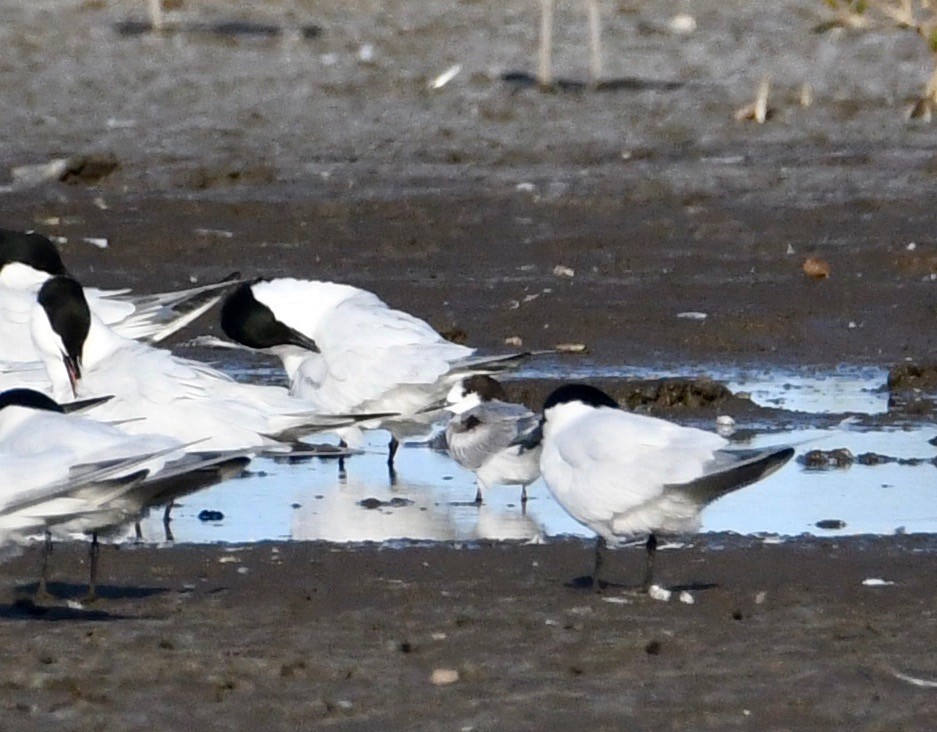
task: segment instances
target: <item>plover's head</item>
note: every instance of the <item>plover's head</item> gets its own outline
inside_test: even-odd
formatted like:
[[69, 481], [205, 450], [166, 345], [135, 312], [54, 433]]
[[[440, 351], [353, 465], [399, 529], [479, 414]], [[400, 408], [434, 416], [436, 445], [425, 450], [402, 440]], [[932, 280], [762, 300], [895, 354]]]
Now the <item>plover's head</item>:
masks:
[[53, 277], [42, 285], [37, 298], [39, 306], [34, 313], [32, 321], [32, 333], [35, 346], [45, 364], [57, 398], [71, 398], [76, 396], [78, 383], [82, 374], [82, 354], [91, 326], [91, 314], [81, 286], [77, 281], [67, 277]]
[[66, 276], [67, 272], [63, 264], [56, 247], [50, 239], [36, 232], [23, 232], [4, 229], [0, 229], [0, 284], [15, 289], [33, 289], [53, 276]]
[[487, 375], [474, 375], [461, 380], [451, 388], [446, 398], [447, 404], [445, 408], [454, 414], [461, 414], [487, 401], [495, 400], [506, 401], [506, 394], [501, 384], [493, 378]]
[[313, 339], [281, 322], [270, 307], [257, 299], [252, 286], [260, 281], [256, 281], [242, 284], [229, 295], [224, 302], [221, 311], [221, 326], [226, 335], [241, 344], [253, 349], [265, 349], [281, 346], [292, 345], [318, 354], [319, 348]]

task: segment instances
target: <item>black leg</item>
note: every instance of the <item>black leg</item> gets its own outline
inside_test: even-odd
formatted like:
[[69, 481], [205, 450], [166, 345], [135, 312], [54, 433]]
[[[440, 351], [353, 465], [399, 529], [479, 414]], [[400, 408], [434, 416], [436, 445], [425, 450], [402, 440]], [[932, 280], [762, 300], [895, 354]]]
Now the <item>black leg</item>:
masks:
[[605, 558], [606, 540], [600, 536], [597, 540], [595, 550], [594, 566], [592, 578], [593, 582], [593, 589], [597, 592], [601, 592], [603, 588], [603, 584], [601, 578], [601, 571], [605, 562]]
[[388, 446], [389, 454], [388, 453], [387, 463], [389, 466], [393, 466], [396, 453], [399, 447], [399, 443], [396, 437], [392, 436]]
[[474, 504], [481, 505], [483, 502], [483, 496], [482, 491], [480, 485], [477, 485], [477, 489], [476, 496], [474, 500]]
[[96, 582], [98, 559], [100, 548], [98, 541], [97, 532], [92, 533], [92, 539], [89, 551], [89, 562], [90, 566], [89, 575], [89, 585], [87, 594], [84, 601], [90, 603], [98, 599], [96, 588]]
[[527, 485], [522, 486], [521, 500], [522, 508], [525, 507], [528, 500], [527, 489]]
[[170, 528], [171, 519], [170, 515], [173, 505], [172, 501], [166, 505], [163, 517], [163, 521], [165, 540], [168, 542], [174, 542], [174, 536]]
[[[339, 478], [344, 481], [346, 477], [345, 462], [344, 456], [340, 456], [338, 461], [339, 469]], [[340, 439], [339, 443], [339, 447], [343, 449], [348, 446], [344, 439]]]
[[135, 522], [135, 542], [139, 543], [143, 541], [143, 537], [141, 525], [139, 520]]
[[646, 544], [647, 555], [643, 586], [644, 591], [649, 590], [653, 583], [653, 570], [657, 547], [657, 540], [655, 534], [651, 533], [648, 538]]
[[47, 600], [52, 598], [47, 589], [47, 577], [50, 560], [53, 550], [52, 538], [50, 532], [46, 531], [43, 544], [42, 557], [40, 576], [35, 596], [36, 600]]

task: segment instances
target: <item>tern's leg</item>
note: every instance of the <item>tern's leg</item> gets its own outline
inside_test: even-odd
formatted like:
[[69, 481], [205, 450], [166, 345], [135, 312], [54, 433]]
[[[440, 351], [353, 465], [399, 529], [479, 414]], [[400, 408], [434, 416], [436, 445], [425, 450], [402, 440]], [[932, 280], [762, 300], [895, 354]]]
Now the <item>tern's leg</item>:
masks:
[[43, 600], [51, 598], [51, 594], [47, 591], [47, 577], [50, 560], [53, 550], [52, 536], [50, 532], [46, 530], [44, 538], [40, 576], [35, 596], [37, 600]]
[[483, 502], [483, 494], [482, 487], [480, 481], [476, 481], [476, 496], [473, 502], [477, 505], [481, 505]]
[[165, 507], [163, 518], [164, 533], [166, 542], [174, 542], [174, 536], [170, 526], [171, 520], [170, 513], [174, 503], [170, 501]]
[[525, 508], [528, 500], [527, 489], [527, 485], [522, 486], [522, 491], [520, 501], [521, 499], [522, 508]]
[[399, 446], [398, 440], [392, 435], [390, 441], [388, 445], [388, 454], [387, 463], [389, 466], [393, 466], [395, 457]]
[[601, 23], [600, 11], [598, 0], [587, 0], [587, 6], [589, 29], [591, 54], [590, 59], [590, 67], [591, 81], [593, 86], [597, 86], [602, 75]]
[[135, 542], [139, 543], [143, 541], [143, 537], [141, 525], [138, 519], [135, 523]]
[[100, 548], [96, 531], [92, 535], [92, 539], [89, 551], [89, 581], [88, 592], [83, 602], [93, 602], [98, 599], [96, 588], [96, 582], [98, 559]]
[[[345, 462], [344, 456], [339, 457], [338, 466], [339, 464], [339, 479], [344, 481], [346, 477]], [[348, 447], [347, 442], [343, 439], [339, 439], [339, 447], [343, 449]]]
[[645, 592], [653, 585], [653, 576], [654, 560], [656, 555], [657, 545], [657, 540], [655, 534], [651, 533], [648, 538], [646, 544], [647, 555], [643, 586]]
[[551, 64], [553, 23], [553, 0], [541, 0], [541, 18], [539, 48], [539, 59], [537, 77], [537, 82], [542, 89], [550, 89], [553, 85], [553, 80]]
[[597, 540], [595, 550], [594, 566], [592, 575], [593, 583], [593, 587], [597, 593], [602, 591], [601, 571], [605, 562], [605, 558], [606, 540], [600, 536]]

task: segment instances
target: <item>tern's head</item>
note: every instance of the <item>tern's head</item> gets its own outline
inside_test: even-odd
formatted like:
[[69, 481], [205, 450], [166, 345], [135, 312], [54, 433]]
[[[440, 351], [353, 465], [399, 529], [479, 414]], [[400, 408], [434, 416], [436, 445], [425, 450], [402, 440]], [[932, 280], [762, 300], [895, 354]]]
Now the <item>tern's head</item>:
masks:
[[619, 406], [615, 400], [598, 388], [584, 384], [566, 384], [553, 391], [545, 400], [543, 410], [542, 426], [546, 429], [560, 426], [569, 420], [592, 409], [607, 407], [617, 409]]
[[0, 284], [13, 289], [30, 289], [37, 287], [51, 277], [67, 275], [57, 249], [51, 240], [36, 232], [23, 232], [4, 229], [0, 229]]
[[91, 325], [91, 314], [81, 286], [75, 280], [65, 277], [54, 277], [43, 284], [38, 293], [38, 307], [32, 319], [32, 333], [35, 346], [45, 364], [57, 398], [66, 399], [76, 397], [77, 383], [81, 377], [82, 355]]
[[501, 384], [492, 377], [485, 375], [473, 375], [462, 380], [454, 385], [446, 397], [447, 404], [446, 409], [454, 414], [461, 414], [487, 401], [495, 400], [506, 401], [507, 397]]
[[314, 340], [277, 319], [272, 309], [257, 298], [252, 287], [260, 281], [244, 283], [228, 296], [223, 304], [221, 312], [221, 326], [226, 335], [241, 344], [256, 349], [266, 349], [281, 346], [295, 346], [308, 351], [318, 353], [319, 349]]

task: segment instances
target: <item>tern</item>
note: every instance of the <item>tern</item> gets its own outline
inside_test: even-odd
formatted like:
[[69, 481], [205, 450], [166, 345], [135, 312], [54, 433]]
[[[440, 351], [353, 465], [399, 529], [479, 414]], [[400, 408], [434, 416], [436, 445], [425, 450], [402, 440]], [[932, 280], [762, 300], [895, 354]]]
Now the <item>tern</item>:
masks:
[[477, 373], [490, 374], [516, 367], [530, 353], [519, 353], [490, 357], [476, 357], [474, 349], [447, 341], [426, 322], [387, 305], [373, 293], [348, 285], [328, 282], [292, 279], [257, 280], [240, 285], [223, 301], [220, 325], [228, 337], [247, 347], [279, 356], [290, 380], [292, 394], [310, 401], [325, 413], [393, 412], [395, 417], [338, 431], [345, 443], [355, 446], [362, 444], [361, 427], [390, 430], [388, 465], [392, 468], [400, 439], [423, 435], [442, 415], [446, 395], [460, 379]]
[[476, 503], [482, 504], [484, 492], [497, 485], [522, 485], [521, 503], [527, 503], [526, 487], [540, 477], [540, 445], [527, 449], [520, 444], [539, 426], [539, 417], [522, 405], [507, 402], [503, 386], [492, 377], [485, 375], [476, 375], [465, 379], [451, 389], [448, 398], [450, 404], [447, 408], [454, 415], [447, 424], [445, 434], [449, 455], [460, 465], [475, 473], [477, 481]]
[[[621, 410], [611, 397], [593, 386], [569, 383], [549, 394], [543, 406], [541, 472], [551, 494], [573, 518], [598, 534], [592, 580], [597, 590], [601, 588], [600, 577], [606, 546], [618, 547], [624, 541], [646, 536], [647, 557], [643, 583], [645, 590], [651, 588], [658, 535], [679, 534], [699, 531], [701, 509], [724, 495], [757, 482], [781, 468], [795, 453], [791, 446], [776, 446], [757, 449], [734, 449], [726, 439], [716, 434]], [[532, 435], [526, 442], [532, 446], [538, 439]]]
[[112, 532], [137, 519], [149, 508], [216, 483], [241, 471], [250, 458], [241, 451], [191, 453], [194, 446], [164, 435], [148, 434], [130, 435], [118, 427], [64, 411], [62, 407], [44, 394], [28, 389], [12, 389], [0, 394], [0, 541], [20, 543], [29, 535], [44, 533], [46, 538], [38, 594], [46, 594], [46, 581], [52, 536], [67, 537], [76, 533], [91, 534], [89, 599], [94, 598], [99, 534]]
[[198, 450], [254, 450], [258, 452], [288, 452], [299, 437], [355, 424], [359, 419], [373, 419], [375, 415], [323, 415], [309, 402], [290, 395], [285, 388], [241, 383], [205, 364], [173, 355], [168, 351], [120, 336], [90, 311], [80, 284], [67, 277], [54, 277], [41, 286], [32, 319], [32, 335], [52, 385], [52, 396], [58, 401], [108, 395], [114, 397], [87, 412], [99, 420], [124, 422], [121, 428], [130, 433], [155, 433], [168, 435], [185, 442], [198, 442]]
[[[68, 276], [67, 271], [53, 242], [37, 232], [22, 232], [0, 229], [0, 345], [0, 359], [7, 361], [32, 361], [37, 358], [29, 333], [30, 312], [38, 289], [47, 280], [56, 276]], [[190, 323], [212, 307], [228, 291], [240, 282], [235, 275], [222, 281], [178, 291], [148, 295], [131, 295], [128, 290], [102, 290], [86, 287], [85, 294], [92, 311], [120, 335], [153, 343], [160, 342]]]

